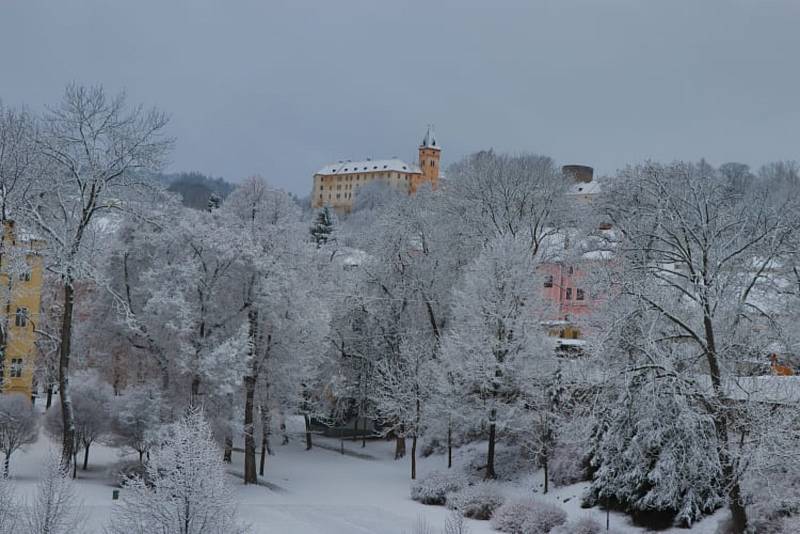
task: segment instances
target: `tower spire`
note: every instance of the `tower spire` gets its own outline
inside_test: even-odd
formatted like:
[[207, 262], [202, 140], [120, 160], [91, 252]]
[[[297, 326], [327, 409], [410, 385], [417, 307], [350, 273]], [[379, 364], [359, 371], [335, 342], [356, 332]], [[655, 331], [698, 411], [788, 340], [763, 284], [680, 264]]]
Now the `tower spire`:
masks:
[[428, 124], [426, 133], [421, 144], [421, 148], [441, 149], [438, 145], [435, 137], [434, 128], [432, 124]]

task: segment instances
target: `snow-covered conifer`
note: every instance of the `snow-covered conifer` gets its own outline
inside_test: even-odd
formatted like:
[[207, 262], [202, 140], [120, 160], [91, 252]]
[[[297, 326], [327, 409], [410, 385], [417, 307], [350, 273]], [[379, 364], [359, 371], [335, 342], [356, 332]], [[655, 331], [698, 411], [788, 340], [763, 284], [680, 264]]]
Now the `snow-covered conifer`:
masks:
[[148, 534], [154, 532], [166, 532], [178, 534], [233, 534], [247, 531], [237, 520], [233, 491], [228, 482], [220, 451], [213, 440], [210, 427], [200, 411], [192, 411], [184, 417], [164, 428], [157, 447], [151, 450], [150, 459], [146, 465], [148, 484], [139, 478], [131, 479], [125, 486], [120, 505], [113, 510], [109, 531], [116, 534]]

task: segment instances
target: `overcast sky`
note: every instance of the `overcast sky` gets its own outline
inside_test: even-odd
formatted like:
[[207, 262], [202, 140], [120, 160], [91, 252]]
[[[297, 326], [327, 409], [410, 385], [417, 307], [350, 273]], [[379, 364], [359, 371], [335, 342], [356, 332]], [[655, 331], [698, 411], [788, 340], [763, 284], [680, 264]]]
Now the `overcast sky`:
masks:
[[589, 163], [602, 174], [644, 159], [707, 158], [714, 164], [734, 160], [756, 165], [776, 159], [800, 159], [800, 0], [460, 0], [442, 1], [320, 0], [314, 1], [122, 0], [0, 0], [0, 97], [8, 104], [26, 104], [36, 109], [58, 100], [66, 82], [101, 83], [113, 92], [125, 88], [131, 101], [159, 106], [171, 115], [170, 133], [178, 139], [169, 170], [197, 170], [234, 181], [255, 173], [300, 195], [309, 193], [314, 170], [332, 160], [396, 156], [413, 160], [427, 123], [435, 123], [445, 166], [473, 150], [492, 147], [499, 151], [543, 153], [562, 163]]

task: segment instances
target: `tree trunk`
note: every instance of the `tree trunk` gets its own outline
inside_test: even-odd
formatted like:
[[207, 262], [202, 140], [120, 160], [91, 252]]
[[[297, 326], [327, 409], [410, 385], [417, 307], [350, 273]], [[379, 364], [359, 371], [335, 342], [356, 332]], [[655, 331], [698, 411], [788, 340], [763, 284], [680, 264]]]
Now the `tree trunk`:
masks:
[[416, 460], [417, 438], [416, 432], [412, 438], [411, 459], [411, 479], [416, 481]]
[[367, 420], [365, 416], [362, 420], [362, 432], [361, 436], [362, 438], [362, 442], [361, 447], [364, 448], [366, 447], [367, 427]]
[[285, 445], [289, 443], [289, 437], [286, 431], [286, 427], [285, 418], [284, 414], [281, 411], [280, 416], [280, 423], [281, 441], [281, 445]]
[[748, 522], [746, 510], [742, 501], [741, 489], [738, 480], [732, 486], [729, 492], [730, 505], [729, 506], [731, 514], [733, 532], [736, 534], [742, 534], [747, 531]]
[[254, 400], [256, 380], [254, 376], [246, 376], [244, 380], [246, 396], [245, 400], [244, 427], [245, 456], [244, 461], [244, 484], [257, 484], [256, 463], [256, 446], [254, 432], [255, 428], [254, 423]]
[[358, 414], [357, 414], [354, 420], [353, 433], [351, 440], [355, 442], [358, 438], [358, 429], [359, 419]]
[[262, 430], [262, 440], [260, 457], [259, 470], [259, 475], [264, 476], [266, 456], [268, 446], [267, 443], [267, 436]]
[[228, 464], [232, 463], [232, 459], [233, 439], [230, 433], [227, 433], [225, 437], [224, 448], [223, 462]]
[[452, 467], [452, 423], [450, 420], [448, 423], [447, 441], [448, 457], [448, 469]]
[[406, 443], [404, 437], [398, 435], [396, 438], [395, 456], [395, 460], [401, 459], [405, 456], [406, 452]]
[[485, 474], [485, 479], [495, 479], [496, 475], [494, 467], [495, 453], [496, 429], [496, 424], [494, 421], [495, 415], [495, 411], [493, 408], [491, 420], [489, 427], [489, 436], [486, 471]]
[[72, 477], [73, 479], [77, 479], [77, 470], [78, 452], [77, 448], [78, 447], [74, 448], [74, 453], [72, 461]]
[[46, 410], [47, 410], [52, 406], [53, 394], [53, 389], [52, 385], [49, 385], [47, 389], [46, 406]]
[[62, 410], [63, 435], [62, 440], [62, 454], [61, 459], [62, 467], [67, 468], [73, 459], [75, 448], [75, 425], [72, 401], [70, 395], [69, 369], [71, 354], [71, 346], [72, 324], [74, 304], [74, 289], [72, 279], [68, 277], [63, 286], [64, 295], [63, 312], [61, 331], [61, 339], [59, 357], [59, 392]]
[[306, 446], [306, 450], [310, 450], [313, 446], [312, 442], [312, 438], [310, 422], [310, 416], [306, 414], [305, 416], [304, 414], [305, 428]]
[[191, 406], [197, 406], [198, 399], [199, 395], [200, 383], [200, 378], [197, 374], [192, 377], [191, 388]]
[[262, 406], [261, 409], [262, 433], [261, 454], [259, 470], [259, 475], [264, 477], [266, 454], [272, 454], [269, 440], [271, 429], [271, 418], [269, 412], [269, 410]]
[[143, 463], [143, 459], [144, 451], [140, 451], [142, 450], [138, 451], [139, 457], [139, 462], [141, 466]]
[[4, 469], [3, 478], [7, 479], [9, 478], [10, 470], [10, 454], [7, 453], [5, 456], [4, 463]]
[[714, 327], [709, 306], [704, 304], [704, 331], [706, 342], [706, 357], [715, 394], [711, 409], [718, 440], [718, 453], [725, 483], [728, 487], [729, 506], [731, 514], [733, 534], [744, 534], [748, 525], [746, 510], [742, 501], [742, 495], [740, 483], [733, 460], [731, 456], [728, 429], [727, 398], [722, 387], [721, 378], [721, 372], [716, 350]]
[[88, 468], [88, 464], [89, 452], [90, 444], [85, 444], [84, 458], [83, 465], [83, 469], [85, 472]]
[[543, 494], [547, 494], [549, 489], [549, 481], [548, 464], [549, 464], [548, 460], [547, 455], [545, 455], [543, 461], [544, 484]]

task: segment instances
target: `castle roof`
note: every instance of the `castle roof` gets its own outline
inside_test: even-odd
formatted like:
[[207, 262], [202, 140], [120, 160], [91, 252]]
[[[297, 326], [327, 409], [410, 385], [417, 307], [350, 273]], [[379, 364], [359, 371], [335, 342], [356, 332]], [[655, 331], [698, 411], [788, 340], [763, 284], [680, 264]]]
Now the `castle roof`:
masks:
[[440, 147], [437, 142], [435, 136], [434, 130], [432, 125], [428, 125], [428, 128], [425, 136], [421, 144], [421, 148], [429, 148], [433, 149], [440, 150]]
[[347, 174], [369, 172], [374, 172], [395, 171], [409, 173], [420, 173], [422, 172], [418, 165], [408, 163], [396, 158], [391, 159], [354, 161], [348, 161], [329, 164], [318, 170], [315, 174], [327, 175], [340, 174]]

